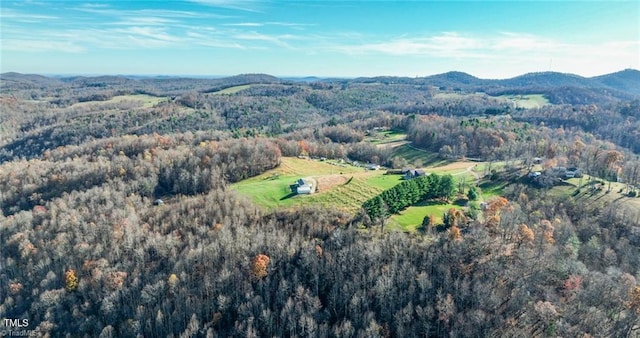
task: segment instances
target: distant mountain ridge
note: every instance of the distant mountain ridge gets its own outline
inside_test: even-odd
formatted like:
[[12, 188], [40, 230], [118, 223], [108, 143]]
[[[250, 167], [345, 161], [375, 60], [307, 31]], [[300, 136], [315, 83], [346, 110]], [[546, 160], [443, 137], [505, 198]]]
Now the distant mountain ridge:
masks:
[[543, 94], [554, 104], [583, 104], [607, 101], [614, 99], [631, 100], [640, 99], [640, 71], [633, 69], [627, 69], [619, 72], [593, 77], [584, 77], [573, 74], [554, 72], [543, 72], [529, 73], [508, 79], [491, 80], [478, 78], [463, 72], [449, 72], [421, 78], [414, 79], [414, 81], [424, 84], [429, 84], [437, 86], [443, 89], [485, 92], [490, 95], [513, 94]]
[[435, 82], [442, 81], [449, 81], [460, 84], [469, 85], [485, 85], [489, 84], [493, 80], [487, 80], [479, 78], [464, 72], [455, 71], [451, 71], [446, 73], [438, 74], [426, 77], [424, 78]]
[[628, 69], [613, 73], [590, 78], [609, 87], [615, 88], [619, 90], [640, 94], [640, 71], [632, 69]]
[[[594, 101], [617, 99], [631, 100], [640, 98], [640, 70], [626, 69], [621, 71], [593, 77], [584, 77], [574, 74], [555, 72], [542, 72], [528, 73], [508, 79], [482, 79], [463, 72], [455, 71], [417, 78], [387, 76], [354, 78], [350, 79], [335, 79], [314, 77], [296, 78], [280, 78], [266, 74], [247, 74], [211, 79], [194, 78], [194, 80], [210, 84], [210, 88], [204, 92], [214, 91], [233, 86], [249, 84], [274, 84], [288, 82], [324, 82], [396, 84], [434, 86], [446, 90], [475, 91], [485, 92], [491, 95], [537, 93], [546, 95], [554, 103], [588, 103]], [[55, 78], [38, 75], [11, 72], [0, 74], [0, 83], [4, 86], [19, 88], [36, 88], [42, 86], [58, 86], [67, 83], [90, 86], [115, 85], [140, 81], [171, 81], [176, 79], [170, 78], [148, 78], [142, 79], [131, 76], [98, 76], [92, 77], [76, 76]], [[187, 76], [180, 80], [190, 80]]]
[[460, 72], [451, 72], [425, 77], [424, 79], [435, 83], [447, 81], [449, 85], [454, 84], [468, 86], [480, 86], [494, 88], [506, 87], [511, 88], [548, 88], [552, 87], [557, 88], [565, 87], [582, 88], [606, 88], [635, 95], [640, 95], [640, 71], [633, 69], [627, 69], [619, 72], [593, 77], [584, 77], [574, 74], [554, 72], [544, 72], [528, 73], [508, 79], [493, 80], [487, 79], [480, 79], [466, 73]]
[[541, 72], [529, 73], [507, 79], [482, 79], [463, 72], [455, 71], [423, 77], [412, 78], [383, 76], [377, 77], [365, 77], [347, 80], [351, 83], [371, 83], [427, 85], [435, 86], [445, 90], [476, 91], [485, 92], [492, 95], [509, 94], [528, 94], [535, 93], [547, 95], [553, 103], [587, 103], [592, 101], [616, 99], [630, 100], [640, 98], [640, 71], [633, 69], [627, 69], [619, 72], [593, 77], [584, 77], [573, 74], [554, 72]]
[[535, 73], [529, 73], [512, 78], [498, 81], [501, 85], [512, 87], [529, 87], [533, 86], [546, 87], [588, 87], [592, 86], [592, 82], [588, 79], [577, 75], [555, 72], [537, 72]]
[[64, 83], [58, 79], [35, 74], [25, 74], [13, 72], [8, 72], [0, 74], [0, 83], [2, 87], [9, 86], [23, 88], [30, 88], [46, 86], [52, 86], [61, 85]]

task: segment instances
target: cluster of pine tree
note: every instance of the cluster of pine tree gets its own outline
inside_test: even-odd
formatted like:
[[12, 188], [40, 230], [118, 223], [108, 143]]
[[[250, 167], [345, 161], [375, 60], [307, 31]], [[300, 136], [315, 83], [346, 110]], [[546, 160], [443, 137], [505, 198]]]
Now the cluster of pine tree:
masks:
[[367, 201], [363, 204], [363, 208], [368, 215], [373, 220], [382, 217], [386, 217], [390, 214], [396, 213], [420, 201], [431, 199], [442, 199], [447, 200], [452, 197], [455, 192], [455, 184], [452, 175], [445, 175], [429, 174], [431, 175], [420, 176], [410, 179], [404, 181], [391, 188], [384, 191], [377, 196]]

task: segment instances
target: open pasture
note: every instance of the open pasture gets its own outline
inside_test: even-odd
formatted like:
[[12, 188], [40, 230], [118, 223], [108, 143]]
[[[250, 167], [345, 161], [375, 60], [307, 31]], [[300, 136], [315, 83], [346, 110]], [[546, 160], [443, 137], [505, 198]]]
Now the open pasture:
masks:
[[250, 88], [253, 85], [238, 85], [240, 86], [235, 86], [223, 89], [219, 91], [214, 92], [211, 94], [218, 95], [227, 95], [234, 94], [240, 91]]
[[424, 217], [433, 215], [436, 223], [437, 224], [442, 222], [442, 215], [452, 208], [460, 209], [460, 206], [444, 203], [438, 203], [430, 201], [419, 203], [404, 210], [398, 214], [392, 215], [389, 219], [387, 228], [391, 230], [395, 230], [412, 232], [418, 229], [421, 225]]
[[136, 94], [134, 95], [121, 95], [112, 97], [108, 100], [102, 101], [90, 101], [74, 103], [72, 107], [83, 107], [93, 105], [100, 105], [117, 104], [125, 102], [132, 102], [142, 108], [148, 108], [152, 107], [157, 104], [163, 100], [167, 99], [162, 97], [158, 97], [142, 94]]
[[392, 153], [392, 157], [397, 156], [403, 158], [408, 162], [410, 166], [414, 166], [418, 167], [443, 165], [449, 162], [439, 158], [438, 154], [421, 149], [415, 147], [408, 143], [407, 144], [403, 144], [394, 148]]
[[[261, 175], [233, 184], [232, 188], [242, 195], [247, 196], [257, 204], [268, 209], [312, 205], [319, 205], [331, 208], [337, 208], [350, 213], [358, 212], [365, 201], [402, 182], [403, 175], [386, 175], [384, 170], [368, 170], [334, 160], [321, 161], [303, 158], [284, 157], [280, 166]], [[441, 175], [451, 174], [456, 181], [465, 179], [467, 188], [479, 180], [481, 175], [477, 171], [485, 163], [468, 161], [446, 162], [437, 160], [437, 155], [405, 146], [404, 152], [416, 155], [415, 159], [424, 160], [432, 165], [422, 167], [426, 172]], [[425, 216], [433, 215], [436, 222], [441, 222], [443, 214], [450, 208], [463, 208], [459, 205], [426, 201], [412, 206], [389, 218], [387, 228], [391, 230], [408, 231], [415, 231]], [[292, 192], [292, 186], [298, 178], [313, 178], [317, 183], [317, 191], [309, 195], [298, 195]], [[489, 185], [485, 182], [481, 187], [482, 195], [481, 200], [500, 194], [502, 186]]]
[[539, 108], [546, 105], [549, 105], [550, 103], [547, 98], [546, 98], [541, 94], [528, 94], [526, 95], [502, 95], [498, 97], [510, 102], [514, 103], [517, 108], [522, 108], [526, 109]]
[[[357, 211], [364, 202], [384, 190], [398, 183], [400, 177], [397, 175], [386, 178], [377, 178], [381, 176], [386, 176], [383, 171], [370, 171], [357, 167], [333, 161], [321, 161], [306, 159], [284, 157], [280, 166], [255, 177], [233, 184], [232, 188], [251, 199], [257, 204], [267, 208], [284, 207], [298, 205], [308, 205], [315, 204], [336, 207], [351, 212]], [[318, 191], [310, 195], [297, 195], [292, 193], [291, 186], [298, 178], [311, 177], [317, 181]]]

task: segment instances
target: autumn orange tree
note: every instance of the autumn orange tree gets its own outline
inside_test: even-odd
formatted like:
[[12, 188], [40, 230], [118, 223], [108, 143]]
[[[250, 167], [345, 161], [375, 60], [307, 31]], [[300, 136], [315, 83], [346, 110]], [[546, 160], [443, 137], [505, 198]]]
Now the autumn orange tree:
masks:
[[555, 243], [554, 234], [554, 227], [550, 221], [546, 220], [543, 220], [540, 222], [542, 234], [542, 240], [546, 243], [550, 244], [554, 244]]
[[68, 269], [65, 273], [65, 289], [70, 292], [77, 290], [78, 284], [78, 279], [76, 271], [73, 269]]
[[443, 214], [443, 222], [446, 227], [449, 227], [462, 225], [467, 223], [467, 218], [464, 214], [464, 212], [455, 208], [451, 208], [447, 210], [447, 212]]
[[268, 275], [267, 269], [270, 259], [267, 255], [262, 254], [258, 254], [253, 258], [251, 266], [251, 277], [256, 280], [262, 279]]
[[462, 236], [461, 233], [460, 228], [454, 225], [449, 230], [449, 239], [452, 241], [458, 241], [462, 240]]
[[501, 221], [500, 213], [509, 206], [509, 202], [506, 198], [502, 197], [497, 197], [490, 200], [486, 205], [484, 212], [484, 216], [485, 226], [492, 230], [496, 230]]
[[525, 224], [520, 224], [522, 225], [519, 225], [517, 234], [516, 239], [518, 245], [527, 244], [532, 244], [534, 240], [535, 236], [533, 231]]
[[640, 286], [637, 286], [631, 290], [629, 297], [630, 295], [629, 307], [638, 314], [640, 315]]
[[604, 166], [604, 169], [608, 171], [606, 176], [609, 176], [608, 191], [611, 191], [611, 182], [613, 179], [617, 179], [617, 176], [621, 168], [619, 163], [624, 159], [624, 155], [620, 152], [615, 150], [610, 150], [605, 153], [602, 157], [602, 161]]

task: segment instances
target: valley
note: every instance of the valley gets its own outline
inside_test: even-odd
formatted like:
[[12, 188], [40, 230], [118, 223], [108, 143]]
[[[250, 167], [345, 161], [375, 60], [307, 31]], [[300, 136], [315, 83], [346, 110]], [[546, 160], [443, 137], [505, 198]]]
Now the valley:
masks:
[[640, 71], [627, 70], [591, 79], [563, 73], [534, 73], [504, 80], [485, 80], [457, 72], [415, 78], [387, 77], [298, 80], [250, 73], [226, 78], [195, 78], [100, 76], [51, 77], [13, 73], [0, 74], [0, 317], [29, 319], [30, 328], [40, 336], [320, 336], [324, 337], [423, 336], [600, 336], [633, 337], [640, 329], [640, 96]]

